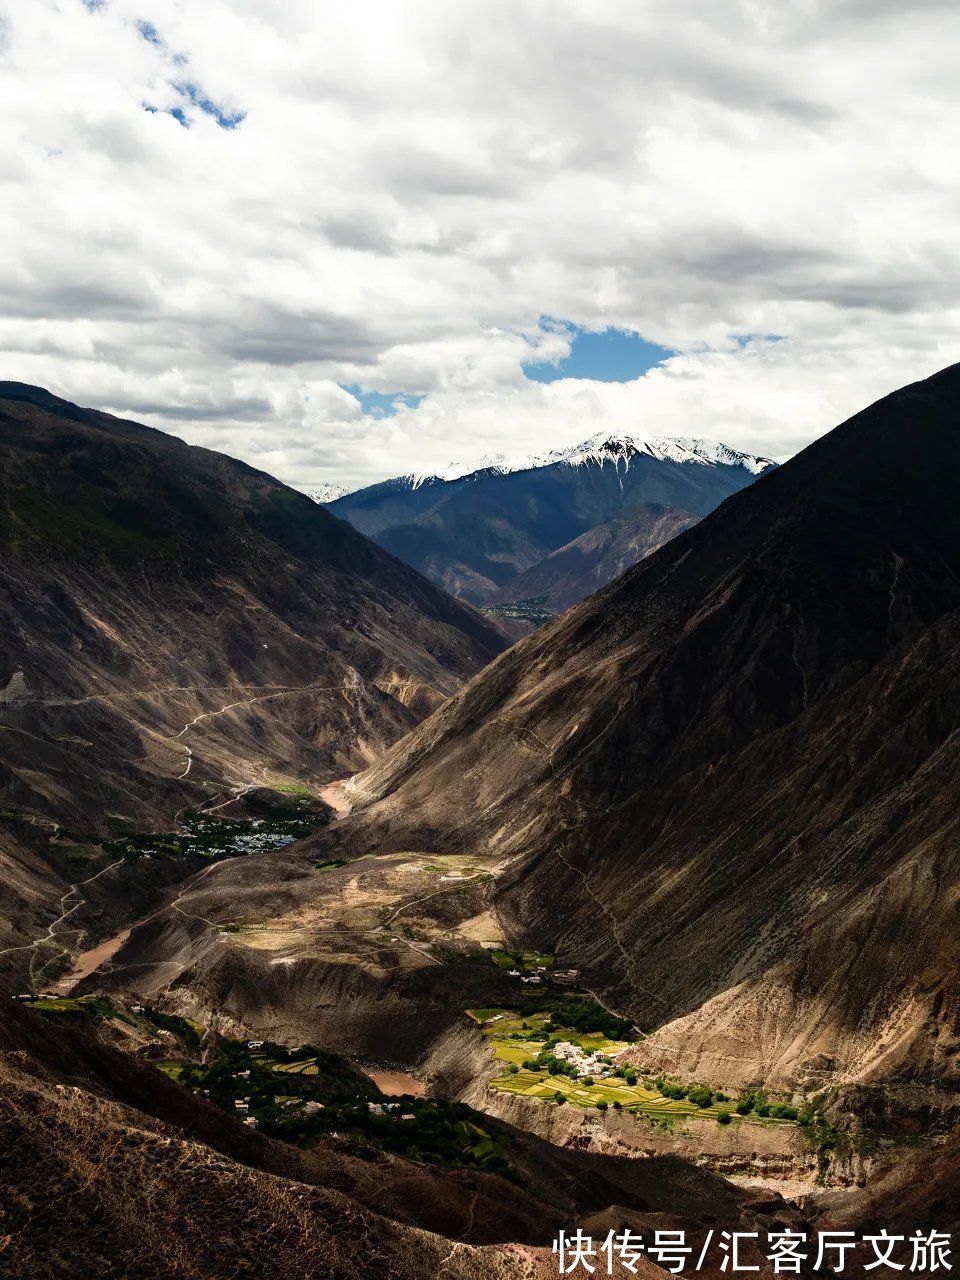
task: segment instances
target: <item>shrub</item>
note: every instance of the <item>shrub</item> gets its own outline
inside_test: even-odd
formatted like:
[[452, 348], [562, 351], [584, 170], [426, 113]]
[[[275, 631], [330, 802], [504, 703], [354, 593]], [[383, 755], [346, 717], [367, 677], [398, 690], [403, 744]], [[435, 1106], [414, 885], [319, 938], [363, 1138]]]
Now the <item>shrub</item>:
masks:
[[564, 1104], [566, 1100], [565, 1096], [562, 1092], [558, 1091], [553, 1094], [553, 1101], [558, 1105]]
[[699, 1108], [704, 1109], [710, 1107], [714, 1100], [712, 1091], [702, 1086], [698, 1086], [692, 1088], [687, 1091], [687, 1098]]
[[593, 1078], [589, 1076], [585, 1076], [581, 1082], [584, 1087], [591, 1087], [594, 1082]]
[[606, 1111], [608, 1108], [608, 1104], [606, 1100], [602, 1100], [596, 1103], [597, 1109], [601, 1111]]
[[723, 1125], [729, 1125], [732, 1121], [731, 1113], [727, 1111], [723, 1111], [718, 1114], [717, 1119], [718, 1124]]

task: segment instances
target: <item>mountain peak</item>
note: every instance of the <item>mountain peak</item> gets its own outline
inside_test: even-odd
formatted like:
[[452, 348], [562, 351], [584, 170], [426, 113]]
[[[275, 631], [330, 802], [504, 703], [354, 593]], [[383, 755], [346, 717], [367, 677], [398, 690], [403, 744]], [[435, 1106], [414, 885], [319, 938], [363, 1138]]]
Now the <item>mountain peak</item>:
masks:
[[336, 483], [323, 483], [304, 491], [313, 501], [321, 505], [333, 502], [347, 495], [350, 491], [346, 486]]
[[639, 432], [600, 432], [572, 448], [560, 450], [549, 456], [551, 462], [566, 462], [570, 465], [602, 465], [609, 460], [628, 468], [634, 457], [646, 455], [660, 461], [719, 466], [740, 466], [755, 476], [776, 465], [773, 460], [737, 450], [721, 442], [701, 438], [669, 437]]
[[415, 489], [428, 485], [491, 475], [503, 475], [558, 465], [581, 466], [602, 466], [609, 462], [627, 469], [634, 458], [644, 455], [658, 460], [686, 464], [739, 467], [756, 476], [777, 465], [773, 460], [737, 450], [721, 442], [701, 438], [669, 437], [635, 431], [603, 431], [575, 444], [547, 451], [513, 455], [498, 454], [486, 455], [471, 464], [453, 463], [435, 470], [409, 473], [383, 483], [392, 486]]

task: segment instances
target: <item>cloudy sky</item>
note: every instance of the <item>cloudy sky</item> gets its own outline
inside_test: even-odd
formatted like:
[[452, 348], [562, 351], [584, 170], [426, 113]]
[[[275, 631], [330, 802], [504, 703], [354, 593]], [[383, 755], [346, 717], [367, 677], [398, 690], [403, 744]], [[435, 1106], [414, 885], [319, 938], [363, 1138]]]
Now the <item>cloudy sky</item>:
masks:
[[303, 487], [324, 481], [362, 482], [489, 453], [551, 448], [606, 429], [708, 436], [782, 459], [876, 396], [960, 358], [959, 6], [934, 0], [349, 0], [0, 0], [0, 377], [28, 381], [235, 454]]

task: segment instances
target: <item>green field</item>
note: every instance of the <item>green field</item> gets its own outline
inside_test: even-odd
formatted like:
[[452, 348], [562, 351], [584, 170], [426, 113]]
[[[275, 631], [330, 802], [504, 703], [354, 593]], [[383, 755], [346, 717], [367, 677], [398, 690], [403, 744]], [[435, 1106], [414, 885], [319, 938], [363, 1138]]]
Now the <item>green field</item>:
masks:
[[515, 968], [525, 974], [533, 972], [540, 968], [548, 970], [554, 964], [554, 958], [549, 954], [526, 951], [511, 952], [501, 949], [493, 949], [488, 952], [494, 961], [500, 968], [508, 971]]
[[[565, 1075], [524, 1068], [523, 1063], [538, 1056], [550, 1037], [575, 1044], [589, 1054], [598, 1053], [614, 1059], [633, 1045], [629, 1042], [613, 1040], [598, 1032], [585, 1033], [554, 1024], [549, 1013], [522, 1014], [506, 1008], [476, 1008], [466, 1012], [480, 1025], [504, 1071], [490, 1083], [492, 1089], [547, 1101], [557, 1101], [557, 1095], [562, 1095], [564, 1102], [586, 1108], [595, 1107], [600, 1103], [642, 1114], [653, 1120], [668, 1123], [695, 1117], [717, 1120], [720, 1115], [734, 1112], [735, 1102], [727, 1099], [715, 1101], [703, 1108], [687, 1098], [670, 1098], [663, 1095], [653, 1082], [640, 1080], [632, 1085], [619, 1076], [595, 1077], [591, 1085]], [[751, 1123], [776, 1124], [793, 1123], [771, 1117], [732, 1116], [734, 1123], [747, 1118]]]

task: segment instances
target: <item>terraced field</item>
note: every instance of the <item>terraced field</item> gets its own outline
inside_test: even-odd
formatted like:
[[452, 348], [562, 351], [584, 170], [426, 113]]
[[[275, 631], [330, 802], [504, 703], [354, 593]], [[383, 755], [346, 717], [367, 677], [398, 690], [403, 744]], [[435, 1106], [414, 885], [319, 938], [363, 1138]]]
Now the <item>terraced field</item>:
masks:
[[553, 1040], [575, 1045], [589, 1055], [598, 1054], [611, 1059], [615, 1071], [617, 1057], [632, 1046], [630, 1042], [613, 1040], [600, 1033], [585, 1033], [553, 1024], [549, 1013], [522, 1015], [506, 1008], [480, 1008], [467, 1011], [487, 1037], [504, 1072], [489, 1084], [492, 1089], [546, 1101], [570, 1103], [585, 1108], [615, 1108], [643, 1114], [653, 1120], [668, 1124], [690, 1118], [712, 1118], [720, 1123], [748, 1120], [752, 1123], [781, 1125], [793, 1122], [772, 1117], [740, 1116], [734, 1114], [735, 1102], [716, 1089], [712, 1091], [716, 1098], [703, 1107], [688, 1098], [670, 1098], [662, 1094], [654, 1081], [637, 1077], [635, 1083], [620, 1076], [595, 1074], [586, 1079], [529, 1068], [522, 1065], [537, 1057]]

